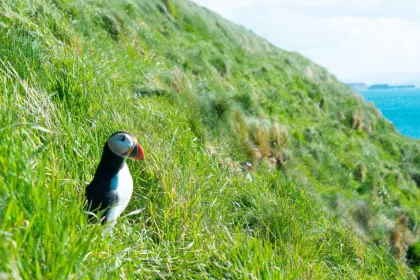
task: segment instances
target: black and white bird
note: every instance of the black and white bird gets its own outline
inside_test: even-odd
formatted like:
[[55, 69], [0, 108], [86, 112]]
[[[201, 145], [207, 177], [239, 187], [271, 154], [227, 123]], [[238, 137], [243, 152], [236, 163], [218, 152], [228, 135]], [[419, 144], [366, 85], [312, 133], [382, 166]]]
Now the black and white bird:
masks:
[[241, 165], [242, 170], [245, 174], [245, 176], [248, 181], [252, 181], [252, 177], [250, 173], [251, 173], [252, 169], [253, 168], [251, 163], [249, 162], [243, 162]]
[[119, 131], [110, 136], [104, 146], [102, 157], [96, 171], [93, 179], [86, 189], [87, 206], [89, 211], [96, 213], [101, 213], [102, 222], [107, 225], [106, 230], [112, 229], [115, 225], [117, 219], [126, 208], [131, 198], [133, 190], [133, 181], [127, 165], [124, 159], [129, 158], [136, 160], [144, 160], [144, 151], [133, 136], [125, 132]]

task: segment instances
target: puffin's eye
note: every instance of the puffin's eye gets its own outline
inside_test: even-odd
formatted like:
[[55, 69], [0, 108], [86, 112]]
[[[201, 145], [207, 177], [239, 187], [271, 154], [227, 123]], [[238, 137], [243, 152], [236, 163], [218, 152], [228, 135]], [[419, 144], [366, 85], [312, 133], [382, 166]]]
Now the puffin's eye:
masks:
[[123, 142], [124, 142], [126, 138], [125, 137], [124, 135], [121, 140]]

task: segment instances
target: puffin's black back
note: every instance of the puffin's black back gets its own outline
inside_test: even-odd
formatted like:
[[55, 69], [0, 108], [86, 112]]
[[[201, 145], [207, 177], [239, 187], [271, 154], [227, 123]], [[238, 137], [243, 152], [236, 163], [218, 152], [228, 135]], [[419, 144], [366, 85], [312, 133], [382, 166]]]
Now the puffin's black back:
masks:
[[93, 179], [91, 183], [87, 186], [86, 191], [87, 207], [88, 211], [100, 212], [101, 211], [108, 208], [117, 202], [118, 198], [115, 190], [111, 190], [111, 181], [114, 176], [120, 171], [123, 166], [124, 162], [124, 158], [114, 154], [110, 149], [107, 143], [105, 143], [103, 152], [101, 160], [98, 166]]

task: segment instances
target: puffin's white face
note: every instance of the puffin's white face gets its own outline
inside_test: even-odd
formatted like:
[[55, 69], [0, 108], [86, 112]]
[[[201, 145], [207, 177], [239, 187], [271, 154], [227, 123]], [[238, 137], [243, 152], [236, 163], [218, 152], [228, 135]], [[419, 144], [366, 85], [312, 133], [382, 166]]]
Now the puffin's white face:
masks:
[[242, 165], [243, 170], [246, 171], [252, 171], [252, 164], [248, 162], [244, 162]]
[[113, 153], [119, 156], [124, 157], [129, 157], [136, 160], [144, 160], [144, 152], [141, 146], [139, 145], [134, 137], [127, 133], [121, 132], [112, 135], [107, 141], [108, 146]]

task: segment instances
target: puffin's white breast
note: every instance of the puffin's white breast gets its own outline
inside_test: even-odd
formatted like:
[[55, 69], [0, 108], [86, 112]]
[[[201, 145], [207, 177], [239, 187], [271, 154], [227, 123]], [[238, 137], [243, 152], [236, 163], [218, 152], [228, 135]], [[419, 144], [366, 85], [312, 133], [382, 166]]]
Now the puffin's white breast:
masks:
[[120, 216], [127, 206], [131, 198], [133, 189], [133, 181], [127, 165], [125, 162], [122, 168], [112, 179], [111, 182], [111, 189], [116, 191], [118, 199], [116, 205], [111, 208], [107, 214], [106, 222], [114, 221]]

